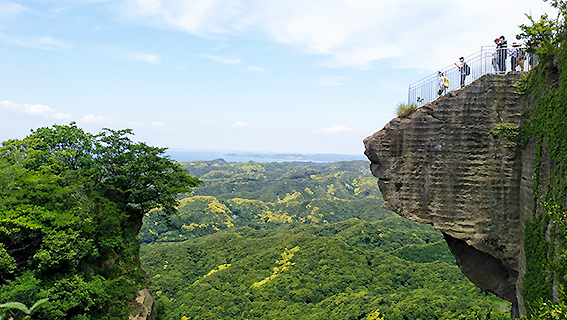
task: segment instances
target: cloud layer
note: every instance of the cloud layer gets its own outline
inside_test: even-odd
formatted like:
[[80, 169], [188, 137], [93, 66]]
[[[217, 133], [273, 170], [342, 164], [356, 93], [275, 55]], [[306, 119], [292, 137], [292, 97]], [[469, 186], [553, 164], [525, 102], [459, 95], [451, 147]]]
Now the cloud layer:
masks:
[[[433, 69], [441, 68], [457, 57], [470, 55], [479, 50], [482, 44], [492, 44], [491, 39], [503, 34], [512, 39], [518, 31], [517, 25], [529, 22], [523, 14], [531, 11], [536, 18], [545, 10], [553, 16], [554, 10], [540, 0], [502, 0], [497, 2], [489, 0], [401, 0], [397, 1], [375, 0], [216, 0], [113, 0], [75, 0], [73, 5], [104, 5], [111, 9], [112, 14], [118, 12], [120, 22], [125, 19], [139, 24], [162, 28], [172, 28], [200, 36], [237, 36], [252, 39], [260, 38], [290, 46], [303, 53], [321, 56], [320, 65], [336, 68], [344, 67], [369, 68], [373, 62], [386, 59], [397, 67]], [[18, 45], [48, 50], [67, 49], [77, 46], [47, 35], [22, 36], [0, 32], [0, 41]], [[155, 54], [134, 52], [123, 48], [102, 47], [97, 50], [114, 59], [140, 61], [156, 64], [161, 58]], [[25, 13], [40, 14], [19, 4], [7, 2], [0, 4], [0, 18], [8, 19]], [[239, 59], [203, 55], [201, 56], [227, 64], [243, 63]], [[68, 1], [58, 0], [54, 2], [64, 4]]]
[[[0, 101], [0, 117], [5, 116], [5, 114], [19, 115], [30, 118], [40, 118], [45, 119], [58, 120], [61, 122], [69, 122], [74, 121], [85, 124], [110, 125], [120, 125], [121, 123], [116, 119], [111, 117], [88, 114], [81, 117], [75, 117], [68, 113], [57, 112], [54, 108], [41, 104], [35, 104], [27, 103], [19, 104], [8, 101]], [[129, 122], [123, 123], [129, 126], [143, 128], [165, 128], [168, 126], [164, 123], [154, 121], [149, 124]], [[238, 122], [239, 126], [252, 126], [243, 122]]]
[[[389, 58], [401, 58], [400, 64], [407, 67], [428, 67], [432, 64], [446, 63], [448, 57], [472, 54], [483, 44], [490, 44], [490, 39], [505, 33], [511, 38], [517, 33], [517, 24], [525, 23], [524, 12], [544, 6], [540, 0], [509, 0], [496, 2], [485, 0], [465, 0], [461, 1], [439, 0], [426, 1], [416, 0], [389, 1], [381, 0], [316, 0], [312, 1], [292, 0], [213, 0], [191, 1], [161, 0], [126, 0], [120, 8], [127, 17], [141, 23], [177, 28], [196, 35], [236, 35], [261, 33], [272, 41], [292, 46], [306, 53], [322, 55], [328, 57], [323, 63], [330, 67], [353, 67], [364, 68], [374, 61]], [[511, 24], [508, 17], [518, 17], [518, 22]], [[443, 51], [439, 49], [438, 44], [443, 44]], [[504, 20], [502, 12], [507, 13]]]
[[16, 104], [10, 101], [2, 101], [0, 104], [0, 112], [5, 111], [11, 113], [21, 114], [26, 115], [37, 117], [41, 117], [62, 120], [67, 120], [71, 119], [71, 114], [66, 114], [59, 112], [57, 112], [52, 108], [48, 106], [40, 104], [32, 104], [28, 103], [22, 104]]

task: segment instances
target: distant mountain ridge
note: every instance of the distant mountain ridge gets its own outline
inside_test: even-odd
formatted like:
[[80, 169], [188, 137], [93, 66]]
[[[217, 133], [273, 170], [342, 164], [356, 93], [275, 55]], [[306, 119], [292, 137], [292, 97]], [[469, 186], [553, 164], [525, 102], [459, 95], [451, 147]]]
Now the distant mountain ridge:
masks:
[[171, 158], [177, 161], [189, 161], [202, 160], [206, 161], [222, 159], [228, 162], [246, 162], [250, 161], [259, 162], [302, 162], [325, 163], [331, 163], [343, 161], [367, 160], [363, 154], [358, 155], [336, 154], [311, 154], [289, 153], [268, 153], [241, 151], [202, 151], [180, 150], [168, 150], [167, 153]]

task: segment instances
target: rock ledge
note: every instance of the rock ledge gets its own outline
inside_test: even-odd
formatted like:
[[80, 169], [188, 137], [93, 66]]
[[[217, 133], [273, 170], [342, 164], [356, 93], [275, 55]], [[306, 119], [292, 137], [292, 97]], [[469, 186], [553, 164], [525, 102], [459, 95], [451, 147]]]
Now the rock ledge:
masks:
[[501, 122], [520, 124], [520, 116], [526, 105], [524, 97], [516, 93], [515, 85], [524, 73], [512, 72], [506, 75], [486, 75], [461, 90], [455, 91], [420, 108], [407, 119], [395, 118], [380, 131], [365, 139], [366, 155], [371, 162], [371, 172], [379, 179], [378, 184], [386, 202], [385, 207], [409, 219], [429, 224], [442, 231], [463, 273], [476, 285], [513, 303], [513, 317], [518, 315], [518, 292], [516, 285], [520, 268], [520, 254], [522, 249], [523, 225], [522, 211], [531, 210], [522, 195], [531, 195], [531, 187], [522, 182], [522, 151], [516, 147], [510, 147], [508, 142], [493, 138], [491, 133]]

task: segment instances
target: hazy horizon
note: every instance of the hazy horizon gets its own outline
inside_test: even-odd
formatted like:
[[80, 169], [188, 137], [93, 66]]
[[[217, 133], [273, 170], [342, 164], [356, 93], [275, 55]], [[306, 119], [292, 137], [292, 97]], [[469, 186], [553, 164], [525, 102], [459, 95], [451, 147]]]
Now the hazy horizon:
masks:
[[168, 149], [165, 153], [177, 162], [201, 160], [206, 161], [222, 159], [228, 162], [246, 162], [250, 161], [259, 162], [301, 162], [328, 163], [342, 161], [364, 160], [368, 161], [364, 154], [357, 155], [341, 154], [325, 154], [321, 153], [315, 154], [291, 153], [259, 152], [250, 151], [206, 150], [182, 150]]

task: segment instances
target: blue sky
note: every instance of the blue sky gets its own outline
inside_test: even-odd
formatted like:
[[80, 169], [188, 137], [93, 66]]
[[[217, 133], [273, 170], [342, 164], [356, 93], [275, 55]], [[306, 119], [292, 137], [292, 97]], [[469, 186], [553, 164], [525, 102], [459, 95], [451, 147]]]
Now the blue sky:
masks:
[[512, 42], [520, 24], [528, 22], [524, 12], [538, 17], [543, 12], [554, 12], [542, 0], [403, 0], [399, 1], [365, 0], [56, 0], [0, 1], [0, 141], [27, 136], [31, 129], [74, 121], [85, 130], [95, 133], [105, 126], [114, 129], [133, 128], [136, 140], [176, 150], [224, 150], [266, 152], [361, 154], [365, 137], [379, 130], [395, 116], [396, 104], [406, 101], [408, 85], [456, 61], [458, 57], [474, 53], [503, 34]]

